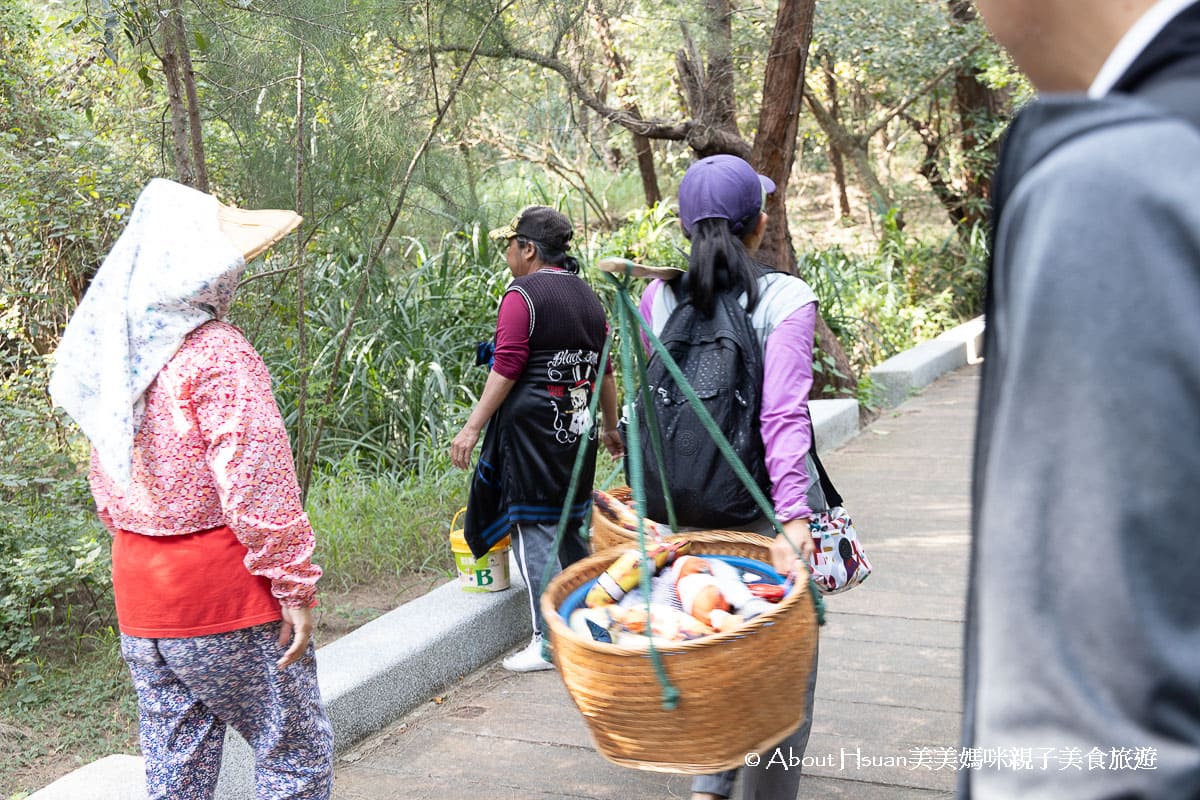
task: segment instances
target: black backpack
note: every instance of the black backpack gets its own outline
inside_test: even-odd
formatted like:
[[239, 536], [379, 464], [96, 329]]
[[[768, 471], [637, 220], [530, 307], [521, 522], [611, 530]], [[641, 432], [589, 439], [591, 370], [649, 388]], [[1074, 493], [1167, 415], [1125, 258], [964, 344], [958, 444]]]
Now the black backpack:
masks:
[[[760, 427], [761, 390], [764, 376], [761, 351], [748, 315], [731, 292], [718, 294], [711, 318], [705, 318], [686, 296], [681, 297], [659, 337], [716, 423], [763, 492], [770, 497], [770, 485]], [[664, 464], [660, 467], [654, 454], [643, 395], [637, 404], [641, 450], [645, 467], [646, 517], [661, 521], [668, 520], [660, 475], [665, 472], [678, 525], [709, 528], [748, 524], [763, 514], [693, 409], [656, 351], [652, 351], [648, 365], [646, 384], [662, 435]]]

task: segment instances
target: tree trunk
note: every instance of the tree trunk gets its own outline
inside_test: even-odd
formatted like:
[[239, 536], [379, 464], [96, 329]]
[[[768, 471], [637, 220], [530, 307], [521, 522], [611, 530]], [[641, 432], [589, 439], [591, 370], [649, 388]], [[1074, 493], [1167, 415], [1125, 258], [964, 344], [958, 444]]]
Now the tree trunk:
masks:
[[961, 126], [962, 171], [961, 176], [965, 195], [968, 200], [964, 205], [965, 214], [962, 223], [969, 227], [975, 223], [986, 221], [988, 215], [986, 207], [990, 193], [992, 168], [998, 147], [998, 140], [988, 145], [992, 158], [981, 158], [977, 155], [973, 156], [980, 146], [979, 130], [981, 121], [996, 118], [1002, 103], [997, 93], [979, 81], [977, 67], [959, 73], [955, 79], [955, 103]]
[[852, 213], [848, 196], [844, 158], [841, 153], [831, 142], [829, 148], [829, 154], [834, 182], [832, 189], [832, 204], [835, 209], [835, 213], [838, 219], [850, 217]]
[[161, 27], [163, 35], [163, 47], [161, 60], [167, 85], [173, 156], [179, 182], [185, 185], [194, 187], [196, 183], [195, 173], [190, 154], [187, 113], [184, 102], [176, 38], [173, 24], [165, 20]]
[[[729, 0], [705, 0], [705, 22], [706, 44], [709, 52], [707, 66], [702, 65], [699, 50], [685, 30], [686, 48], [676, 53], [676, 65], [692, 122], [687, 132], [686, 141], [699, 158], [722, 153], [730, 153], [753, 161], [752, 148], [740, 135], [737, 124], [732, 55], [732, 8]], [[802, 0], [810, 3], [816, 0]]]
[[706, 102], [702, 121], [711, 126], [734, 135], [739, 135], [736, 117], [735, 77], [732, 56], [732, 22], [733, 10], [730, 0], [705, 0], [706, 29], [709, 58], [706, 72], [705, 91]]
[[[642, 115], [637, 103], [628, 97], [628, 91], [624, 89], [627, 72], [625, 60], [617, 50], [613, 42], [608, 17], [598, 3], [594, 18], [599, 37], [613, 83], [618, 87], [616, 93], [625, 110], [639, 119]], [[631, 131], [646, 204], [649, 208], [663, 200], [658, 183], [651, 142], [649, 138], [635, 131]], [[613, 154], [613, 160], [617, 161], [618, 151]]]
[[941, 138], [929, 125], [907, 114], [901, 116], [922, 140], [925, 148], [925, 155], [917, 170], [927, 180], [935, 195], [945, 210], [959, 238], [965, 243], [969, 242], [971, 226], [963, 224], [968, 216], [968, 199], [954, 189], [944, 175], [940, 164]]
[[[985, 223], [988, 217], [987, 202], [990, 195], [992, 169], [999, 141], [989, 144], [990, 157], [971, 156], [979, 149], [981, 143], [980, 128], [982, 123], [998, 116], [1005, 103], [1004, 96], [981, 82], [979, 68], [970, 62], [958, 70], [955, 76], [955, 107], [961, 127], [962, 168], [960, 175], [963, 186], [963, 217], [958, 224], [968, 228], [977, 223]], [[954, 23], [964, 24], [974, 21], [977, 15], [973, 3], [968, 0], [947, 0]]]
[[[661, 191], [658, 184], [653, 153], [650, 138], [633, 133], [633, 138], [646, 206], [653, 206], [662, 201]], [[637, 105], [629, 107], [631, 111], [638, 114]]]
[[[613, 135], [614, 131], [610, 129], [608, 121], [596, 115], [595, 126], [591, 122], [594, 112], [585, 104], [580, 105], [580, 128], [588, 133], [589, 141], [597, 155], [602, 161], [606, 170], [612, 173], [619, 173], [624, 162], [624, 156]], [[607, 90], [603, 87], [596, 94], [603, 101], [607, 101]]]
[[[765, 71], [757, 134], [754, 142], [751, 161], [759, 171], [776, 182], [776, 191], [767, 199], [767, 212], [772, 219], [758, 255], [778, 269], [798, 274], [796, 255], [791, 240], [786, 207], [787, 188], [794, 163], [799, 115], [803, 107], [806, 63], [812, 35], [815, 0], [780, 0]], [[838, 370], [844, 377], [828, 375], [821, 386], [815, 380], [810, 395], [815, 397], [848, 392], [853, 395], [857, 388], [857, 379], [841, 344], [818, 313], [816, 335], [823, 351], [832, 357]]]
[[811, 40], [815, 0], [780, 0], [775, 26], [768, 52], [757, 132], [750, 159], [759, 171], [776, 182], [777, 191], [768, 198], [766, 210], [772, 220], [762, 244], [762, 251], [773, 256], [778, 268], [794, 273], [796, 269], [795, 253], [792, 247], [786, 212], [786, 192], [794, 161], [798, 128], [798, 118], [803, 106], [805, 73], [808, 51]]
[[[886, 214], [895, 204], [891, 194], [879, 178], [870, 162], [869, 153], [865, 142], [842, 126], [812, 93], [806, 93], [805, 98], [815, 118], [831, 143], [846, 157], [850, 159], [871, 200], [872, 213], [878, 216]], [[903, 226], [902, 216], [897, 212], [897, 223]]]
[[[830, 138], [829, 143], [829, 155], [834, 179], [833, 194], [833, 202], [839, 219], [849, 217], [851, 212], [847, 189], [844, 159], [841, 152]], [[824, 65], [824, 70], [827, 94], [829, 99], [831, 117], [835, 122], [839, 122], [840, 113], [837, 82], [834, 73], [831, 57]]]
[[181, 0], [172, 0], [171, 14], [173, 31], [176, 43], [176, 53], [187, 102], [187, 116], [190, 135], [191, 154], [195, 178], [195, 188], [207, 193], [209, 186], [195, 78], [186, 31]]
[[458, 148], [463, 160], [470, 206], [473, 211], [478, 211], [481, 206], [478, 191], [478, 179], [476, 167], [474, 163], [472, 147], [465, 142], [460, 142]]

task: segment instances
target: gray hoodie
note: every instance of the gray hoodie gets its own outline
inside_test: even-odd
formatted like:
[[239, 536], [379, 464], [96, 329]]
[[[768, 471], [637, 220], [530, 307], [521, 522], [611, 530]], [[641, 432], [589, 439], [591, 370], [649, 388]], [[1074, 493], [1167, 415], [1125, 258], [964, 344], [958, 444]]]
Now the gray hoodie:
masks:
[[1200, 798], [1200, 130], [1152, 106], [1124, 96], [1095, 102], [1075, 97], [1042, 99], [1026, 110], [1009, 138], [999, 183], [1006, 196], [994, 246], [991, 309], [976, 453], [974, 549], [968, 621], [964, 743], [980, 765], [963, 770], [959, 796], [986, 799]]

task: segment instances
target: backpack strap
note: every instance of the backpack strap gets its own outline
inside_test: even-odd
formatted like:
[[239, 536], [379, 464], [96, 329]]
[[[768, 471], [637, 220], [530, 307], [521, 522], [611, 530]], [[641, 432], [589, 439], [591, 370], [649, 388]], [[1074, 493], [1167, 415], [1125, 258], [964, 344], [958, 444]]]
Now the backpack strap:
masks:
[[827, 503], [830, 508], [843, 506], [843, 501], [841, 495], [834, 486], [817, 453], [815, 437], [815, 430], [812, 425], [810, 416], [810, 435], [811, 439], [810, 452], [817, 470], [819, 481]]

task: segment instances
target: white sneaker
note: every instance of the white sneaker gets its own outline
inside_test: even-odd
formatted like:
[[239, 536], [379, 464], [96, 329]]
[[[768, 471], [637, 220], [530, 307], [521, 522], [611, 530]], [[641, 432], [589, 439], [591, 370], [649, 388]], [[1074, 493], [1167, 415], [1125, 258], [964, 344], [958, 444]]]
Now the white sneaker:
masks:
[[553, 663], [544, 659], [542, 653], [543, 641], [541, 637], [535, 635], [526, 647], [502, 661], [503, 667], [507, 670], [515, 672], [528, 672], [554, 669]]

